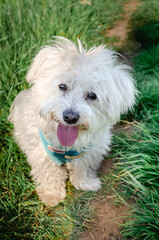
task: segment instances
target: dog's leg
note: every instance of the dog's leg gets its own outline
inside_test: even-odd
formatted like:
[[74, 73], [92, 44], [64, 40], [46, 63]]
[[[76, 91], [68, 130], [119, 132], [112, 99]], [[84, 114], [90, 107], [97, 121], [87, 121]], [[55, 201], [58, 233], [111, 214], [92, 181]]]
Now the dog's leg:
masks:
[[36, 187], [38, 195], [42, 202], [43, 202], [48, 206], [53, 206], [57, 205], [60, 201], [64, 200], [66, 193], [65, 185], [66, 185], [65, 181], [67, 177], [67, 172], [65, 168], [66, 167], [60, 167], [58, 166], [47, 157], [41, 166], [34, 166], [32, 163], [32, 169], [31, 174], [33, 177], [36, 183], [37, 187]]
[[100, 164], [102, 160], [102, 156], [100, 154], [100, 160], [92, 162], [90, 162], [88, 161], [89, 157], [89, 155], [87, 159], [85, 158], [77, 159], [79, 160], [74, 162], [67, 166], [70, 172], [70, 178], [71, 182], [73, 185], [77, 190], [89, 191], [96, 191], [101, 188], [101, 182], [96, 173], [96, 169], [98, 169]]

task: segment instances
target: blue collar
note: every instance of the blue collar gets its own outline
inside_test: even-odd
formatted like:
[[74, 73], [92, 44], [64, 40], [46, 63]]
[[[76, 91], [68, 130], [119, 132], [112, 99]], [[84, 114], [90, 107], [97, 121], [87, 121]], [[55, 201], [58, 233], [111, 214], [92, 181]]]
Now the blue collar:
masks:
[[[59, 166], [68, 162], [71, 162], [71, 160], [79, 157], [83, 155], [85, 152], [84, 150], [80, 152], [75, 151], [77, 150], [72, 150], [66, 151], [62, 149], [56, 150], [54, 149], [52, 145], [46, 138], [43, 134], [41, 130], [39, 128], [39, 133], [40, 139], [47, 154], [50, 158], [53, 161]], [[84, 147], [83, 149], [85, 149]]]

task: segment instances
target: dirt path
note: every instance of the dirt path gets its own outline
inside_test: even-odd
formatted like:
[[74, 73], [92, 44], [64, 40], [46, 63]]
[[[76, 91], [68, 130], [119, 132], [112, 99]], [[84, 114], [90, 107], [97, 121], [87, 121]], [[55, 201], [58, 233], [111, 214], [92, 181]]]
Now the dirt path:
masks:
[[131, 0], [124, 5], [124, 10], [123, 19], [116, 22], [113, 28], [107, 30], [106, 33], [108, 37], [115, 37], [116, 40], [112, 43], [114, 46], [118, 47], [122, 47], [126, 41], [127, 39], [127, 34], [129, 30], [129, 25], [128, 23], [132, 13], [138, 8], [139, 4], [140, 4], [138, 0]]
[[97, 216], [93, 225], [93, 229], [91, 229], [84, 235], [83, 236], [81, 240], [120, 240], [123, 238], [120, 234], [121, 229], [120, 225], [125, 221], [128, 215], [129, 209], [126, 205], [115, 206], [112, 202], [111, 204], [111, 198], [110, 200], [106, 200], [106, 202], [102, 202], [96, 201], [92, 204], [98, 209], [97, 212]]

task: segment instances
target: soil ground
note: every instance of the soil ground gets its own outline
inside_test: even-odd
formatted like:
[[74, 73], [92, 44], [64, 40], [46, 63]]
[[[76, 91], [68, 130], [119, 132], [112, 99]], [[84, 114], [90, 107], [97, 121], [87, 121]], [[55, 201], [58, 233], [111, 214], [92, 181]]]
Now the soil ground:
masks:
[[113, 41], [112, 44], [117, 47], [123, 47], [127, 40], [129, 28], [129, 20], [131, 16], [132, 13], [138, 8], [139, 4], [140, 4], [138, 0], [129, 0], [124, 6], [124, 8], [123, 19], [116, 22], [113, 28], [107, 30], [106, 33], [107, 36], [113, 38], [117, 39]]
[[[114, 205], [112, 200], [117, 197], [112, 194], [106, 196], [105, 201], [101, 200], [96, 200], [92, 201], [92, 206], [96, 211], [95, 217], [92, 222], [92, 226], [90, 230], [85, 233], [81, 236], [80, 240], [121, 240], [122, 238], [120, 233], [121, 229], [121, 224], [125, 222], [126, 218], [129, 214], [130, 210], [127, 205], [122, 204], [118, 205]], [[116, 22], [113, 28], [106, 31], [108, 37], [114, 37], [118, 40], [113, 42], [113, 45], [122, 49], [123, 45], [126, 43], [127, 39], [128, 31], [130, 30], [128, 23], [132, 12], [136, 10], [139, 5], [138, 0], [129, 0], [124, 6], [124, 11], [122, 20]], [[108, 174], [112, 171], [113, 167], [114, 159], [110, 159], [103, 161], [101, 168], [98, 171], [103, 174]], [[114, 133], [120, 133], [124, 132], [129, 138], [134, 130], [133, 125], [126, 125], [123, 127], [114, 127]]]
[[120, 240], [123, 238], [120, 234], [121, 229], [121, 225], [126, 219], [130, 210], [126, 205], [121, 204], [117, 206], [114, 205], [111, 201], [111, 199], [116, 196], [110, 195], [109, 195], [105, 202], [101, 201], [101, 203], [99, 200], [93, 201], [92, 205], [96, 210], [97, 208], [96, 217], [92, 224], [92, 229], [82, 236], [81, 240]]

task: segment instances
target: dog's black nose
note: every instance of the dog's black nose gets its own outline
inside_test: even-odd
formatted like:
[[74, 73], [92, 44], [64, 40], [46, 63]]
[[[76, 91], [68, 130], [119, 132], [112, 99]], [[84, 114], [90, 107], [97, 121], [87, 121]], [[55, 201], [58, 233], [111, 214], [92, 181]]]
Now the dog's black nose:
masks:
[[63, 113], [63, 117], [64, 121], [68, 123], [69, 124], [73, 124], [77, 123], [80, 117], [78, 113], [76, 112], [71, 111], [73, 110], [65, 110]]

